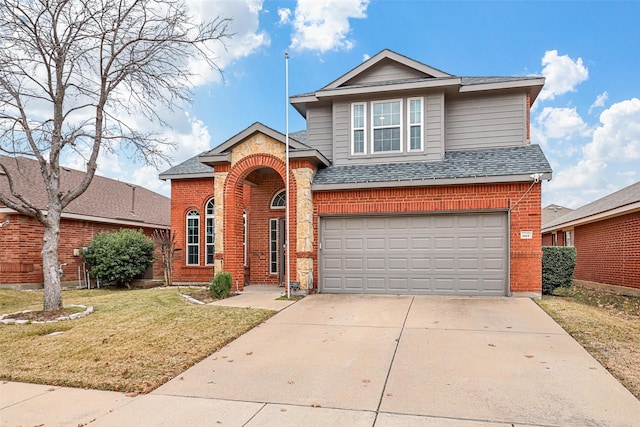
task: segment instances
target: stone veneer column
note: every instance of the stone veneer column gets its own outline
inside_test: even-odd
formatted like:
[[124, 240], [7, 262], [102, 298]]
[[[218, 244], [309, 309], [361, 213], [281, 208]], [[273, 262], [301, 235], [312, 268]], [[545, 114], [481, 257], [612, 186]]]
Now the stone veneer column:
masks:
[[311, 182], [314, 172], [311, 168], [295, 168], [293, 171], [297, 186], [297, 198], [296, 233], [297, 237], [296, 250], [298, 254], [296, 263], [297, 269], [297, 278], [300, 282], [301, 289], [309, 289], [309, 281], [313, 274], [313, 258], [310, 256], [313, 250], [313, 203], [311, 187]]
[[223, 260], [218, 256], [223, 256], [224, 252], [224, 186], [228, 173], [229, 172], [214, 172], [214, 230], [215, 234], [214, 251], [215, 255], [214, 264], [214, 274], [223, 270]]

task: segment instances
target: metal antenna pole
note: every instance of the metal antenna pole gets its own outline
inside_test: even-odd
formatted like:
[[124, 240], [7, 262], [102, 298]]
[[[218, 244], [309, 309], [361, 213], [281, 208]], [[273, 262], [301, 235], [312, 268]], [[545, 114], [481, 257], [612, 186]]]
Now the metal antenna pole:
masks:
[[288, 112], [289, 110], [288, 65], [289, 57], [287, 52], [285, 52], [285, 131], [285, 151], [286, 173], [285, 181], [286, 189], [285, 193], [286, 197], [285, 201], [286, 205], [285, 213], [286, 217], [285, 219], [286, 237], [286, 276], [287, 298], [291, 298], [290, 285], [290, 232], [289, 228], [290, 224], [289, 218], [290, 212], [289, 181], [289, 116]]

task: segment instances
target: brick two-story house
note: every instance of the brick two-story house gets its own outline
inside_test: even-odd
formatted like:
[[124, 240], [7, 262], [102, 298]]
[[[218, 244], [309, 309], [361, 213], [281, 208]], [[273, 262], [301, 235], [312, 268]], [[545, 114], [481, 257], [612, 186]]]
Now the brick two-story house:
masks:
[[174, 167], [159, 176], [172, 184], [172, 229], [176, 232], [179, 249], [174, 276], [177, 282], [207, 282], [215, 271], [231, 271], [235, 285], [283, 283], [284, 277], [284, 241], [290, 241], [291, 280], [299, 281], [302, 288], [335, 293], [441, 294], [470, 295], [538, 295], [541, 291], [541, 180], [551, 178], [551, 168], [539, 146], [530, 144], [530, 109], [545, 81], [540, 77], [458, 77], [436, 69], [386, 49], [319, 90], [289, 98], [292, 105], [307, 121], [306, 131], [291, 134], [288, 140], [290, 157], [289, 226], [285, 225], [285, 135], [257, 122], [215, 148]]

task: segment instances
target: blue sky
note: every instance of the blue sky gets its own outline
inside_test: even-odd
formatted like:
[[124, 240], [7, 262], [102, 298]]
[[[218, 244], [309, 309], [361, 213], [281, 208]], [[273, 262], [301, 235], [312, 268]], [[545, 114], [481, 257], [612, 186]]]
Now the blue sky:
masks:
[[[285, 127], [285, 51], [289, 52], [289, 94], [294, 95], [319, 89], [383, 49], [388, 48], [451, 74], [462, 76], [544, 75], [547, 82], [532, 111], [532, 142], [541, 145], [554, 170], [553, 181], [543, 184], [543, 206], [552, 203], [575, 208], [640, 180], [640, 2], [520, 2], [385, 0], [314, 0], [280, 1], [241, 0], [230, 1], [188, 0], [194, 11], [205, 17], [218, 15], [231, 18], [234, 36], [220, 53], [219, 63], [224, 70], [223, 77], [210, 72], [195, 82], [194, 104], [172, 114], [169, 120], [173, 127], [164, 134], [178, 145], [170, 154], [175, 164], [218, 145], [257, 120], [284, 133]], [[144, 186], [169, 196], [169, 183], [158, 180], [156, 169], [132, 165], [118, 153], [104, 155], [98, 173]], [[290, 131], [304, 129], [304, 120], [290, 108]]]

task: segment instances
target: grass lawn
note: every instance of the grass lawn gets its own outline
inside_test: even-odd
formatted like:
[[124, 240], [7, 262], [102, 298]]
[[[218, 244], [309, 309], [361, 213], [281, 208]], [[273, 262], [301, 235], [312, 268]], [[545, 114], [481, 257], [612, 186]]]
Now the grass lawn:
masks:
[[623, 296], [601, 291], [592, 290], [577, 286], [557, 289], [553, 295], [543, 297], [538, 304], [588, 351], [629, 390], [640, 400], [640, 298]]
[[[190, 304], [180, 296], [177, 287], [145, 290], [76, 290], [63, 292], [63, 304], [80, 304], [94, 306], [95, 312], [84, 318], [50, 324], [0, 325], [0, 379], [15, 381], [138, 393], [149, 392], [273, 315], [274, 311], [255, 309], [222, 307]], [[42, 292], [2, 290], [0, 292], [0, 315], [28, 309], [42, 310]]]

